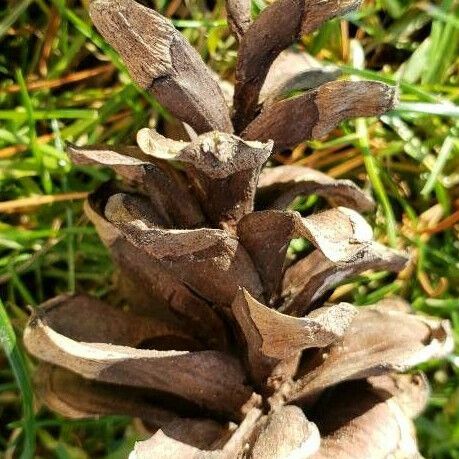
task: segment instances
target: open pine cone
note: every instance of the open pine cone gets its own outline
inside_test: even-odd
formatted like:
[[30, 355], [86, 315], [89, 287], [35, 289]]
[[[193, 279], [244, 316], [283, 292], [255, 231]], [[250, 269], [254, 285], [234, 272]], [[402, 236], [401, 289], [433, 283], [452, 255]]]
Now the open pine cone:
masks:
[[[411, 419], [421, 411], [427, 398], [427, 384], [422, 374], [395, 374], [451, 350], [452, 342], [448, 323], [413, 314], [402, 300], [391, 299], [359, 309], [347, 303], [331, 304], [326, 302], [337, 283], [368, 269], [400, 271], [406, 263], [405, 255], [373, 241], [371, 228], [358, 212], [372, 210], [373, 200], [349, 180], [335, 180], [309, 169], [292, 165], [261, 169], [273, 151], [289, 148], [306, 139], [323, 136], [346, 117], [379, 115], [394, 105], [395, 90], [379, 82], [331, 81], [337, 71], [312, 68], [304, 55], [288, 48], [303, 34], [311, 32], [323, 22], [358, 5], [355, 0], [277, 0], [252, 23], [248, 0], [227, 1], [228, 20], [239, 43], [232, 121], [220, 84], [188, 42], [159, 14], [131, 0], [94, 0], [89, 8], [96, 27], [121, 54], [136, 82], [153, 93], [172, 114], [187, 124], [190, 141], [171, 140], [146, 127], [138, 133], [138, 147], [69, 147], [69, 154], [76, 164], [96, 164], [112, 167], [124, 181], [106, 184], [88, 198], [85, 209], [119, 268], [119, 295], [130, 308], [119, 309], [84, 295], [63, 295], [43, 305], [31, 320], [24, 335], [27, 349], [42, 362], [37, 375], [39, 393], [51, 408], [73, 418], [113, 413], [139, 416], [154, 434], [149, 440], [137, 444], [131, 456], [138, 459], [155, 458], [396, 458], [419, 457]], [[329, 208], [303, 218], [299, 213], [285, 210], [298, 194], [322, 196]], [[287, 255], [291, 239], [306, 238], [314, 249], [300, 260]]]

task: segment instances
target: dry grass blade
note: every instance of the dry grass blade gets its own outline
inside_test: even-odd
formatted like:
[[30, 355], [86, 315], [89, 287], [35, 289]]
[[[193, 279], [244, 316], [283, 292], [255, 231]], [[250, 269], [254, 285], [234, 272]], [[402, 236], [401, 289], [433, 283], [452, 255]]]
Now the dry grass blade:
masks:
[[[111, 64], [107, 64], [95, 68], [72, 73], [63, 77], [51, 80], [40, 80], [27, 83], [27, 90], [32, 91], [55, 88], [58, 88], [65, 85], [79, 82], [114, 71], [114, 66]], [[0, 92], [14, 93], [20, 91], [20, 86], [16, 84], [0, 89]]]
[[21, 212], [27, 209], [33, 208], [35, 207], [53, 203], [74, 200], [80, 200], [84, 199], [88, 196], [88, 192], [72, 192], [68, 193], [64, 193], [55, 195], [41, 196], [36, 196], [28, 198], [24, 198], [8, 201], [0, 202], [0, 212], [7, 213], [12, 213]]

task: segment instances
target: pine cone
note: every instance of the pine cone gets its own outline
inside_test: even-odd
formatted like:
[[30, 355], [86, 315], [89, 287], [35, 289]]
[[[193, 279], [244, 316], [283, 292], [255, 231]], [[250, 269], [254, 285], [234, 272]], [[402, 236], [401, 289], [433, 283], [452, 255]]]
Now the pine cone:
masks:
[[[138, 133], [137, 146], [121, 148], [68, 146], [74, 163], [111, 166], [124, 180], [104, 185], [89, 197], [85, 209], [119, 268], [119, 297], [129, 308], [117, 308], [85, 295], [64, 295], [45, 303], [31, 319], [24, 336], [27, 349], [42, 362], [37, 373], [38, 391], [50, 408], [74, 418], [113, 413], [140, 417], [154, 434], [149, 440], [137, 444], [131, 458], [354, 458], [419, 457], [411, 419], [422, 410], [429, 392], [422, 374], [396, 374], [431, 358], [443, 356], [452, 349], [449, 323], [413, 314], [402, 300], [392, 299], [359, 309], [347, 303], [331, 304], [327, 301], [336, 284], [367, 269], [402, 270], [407, 256], [373, 241], [370, 225], [358, 214], [373, 209], [373, 200], [349, 180], [334, 180], [319, 172], [298, 166], [263, 167], [273, 152], [292, 147], [306, 139], [322, 137], [346, 117], [379, 115], [394, 106], [396, 90], [378, 82], [329, 81], [337, 76], [336, 70], [311, 69], [309, 59], [289, 48], [301, 35], [312, 31], [325, 21], [356, 6], [355, 0], [325, 1], [276, 0], [253, 23], [246, 0], [227, 1], [228, 20], [239, 45], [232, 118], [219, 83], [184, 37], [163, 16], [131, 0], [94, 0], [89, 7], [95, 25], [123, 58], [135, 81], [153, 94], [175, 116], [187, 125], [190, 141], [171, 140], [146, 127]], [[312, 194], [322, 197], [329, 208], [307, 217], [286, 209], [297, 196]], [[303, 237], [315, 248], [302, 259], [293, 260], [286, 254], [291, 239]]]

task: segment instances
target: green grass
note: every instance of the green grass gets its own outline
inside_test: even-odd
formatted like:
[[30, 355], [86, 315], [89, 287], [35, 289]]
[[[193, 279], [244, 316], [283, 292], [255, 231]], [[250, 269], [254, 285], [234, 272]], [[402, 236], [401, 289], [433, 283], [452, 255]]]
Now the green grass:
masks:
[[[82, 213], [82, 199], [70, 200], [72, 193], [89, 191], [112, 176], [107, 170], [71, 166], [62, 148], [67, 141], [82, 143], [132, 143], [137, 129], [153, 122], [172, 130], [174, 125], [154, 100], [132, 84], [119, 57], [92, 28], [83, 2], [60, 0], [7, 0], [8, 7], [0, 10], [0, 188], [2, 204], [0, 218], [0, 345], [0, 447], [8, 456], [74, 458], [124, 458], [138, 435], [127, 418], [109, 417], [96, 421], [68, 421], [33, 404], [30, 381], [34, 364], [24, 355], [19, 338], [31, 308], [62, 291], [86, 291], [98, 296], [109, 294], [112, 274], [111, 261], [94, 230]], [[364, 187], [371, 187], [379, 205], [372, 222], [379, 240], [411, 251], [414, 262], [410, 272], [396, 279], [387, 273], [363, 274], [341, 289], [342, 294], [357, 304], [367, 304], [394, 293], [403, 295], [420, 311], [450, 319], [459, 338], [459, 98], [458, 75], [459, 9], [454, 0], [438, 1], [381, 0], [366, 3], [360, 11], [348, 15], [349, 37], [357, 39], [349, 51], [345, 30], [336, 19], [300, 43], [305, 49], [321, 59], [338, 65], [346, 75], [377, 80], [400, 86], [401, 105], [382, 118], [345, 123], [324, 141], [306, 143], [297, 152], [299, 161], [336, 176], [351, 178]], [[447, 360], [431, 362], [423, 366], [432, 383], [432, 397], [428, 410], [416, 422], [423, 454], [429, 458], [459, 458], [459, 356]], [[233, 76], [236, 51], [236, 41], [228, 34], [221, 1], [180, 3], [158, 0], [155, 8], [173, 14], [174, 22], [217, 72], [230, 80]], [[361, 49], [365, 56], [365, 66], [356, 64], [351, 51]], [[254, 13], [266, 6], [263, 0], [253, 1]], [[300, 203], [304, 210], [315, 204], [313, 198]], [[40, 203], [51, 195], [57, 198], [54, 203]], [[429, 233], [421, 231], [429, 224], [435, 229]], [[24, 204], [17, 200], [31, 198]]]

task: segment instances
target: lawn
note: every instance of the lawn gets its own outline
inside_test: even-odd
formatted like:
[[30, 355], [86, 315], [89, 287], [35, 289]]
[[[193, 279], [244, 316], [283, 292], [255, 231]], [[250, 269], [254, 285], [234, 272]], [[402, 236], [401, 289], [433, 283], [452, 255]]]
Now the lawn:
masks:
[[[87, 292], [100, 297], [113, 295], [112, 283], [115, 273], [106, 250], [83, 213], [82, 204], [87, 193], [111, 177], [110, 170], [71, 165], [64, 149], [67, 141], [81, 145], [98, 143], [133, 144], [136, 131], [145, 126], [159, 126], [166, 132], [175, 132], [177, 125], [155, 100], [132, 83], [121, 61], [91, 25], [87, 12], [88, 0], [4, 0], [0, 9], [0, 350], [0, 457], [125, 458], [134, 442], [143, 436], [140, 426], [126, 418], [112, 416], [96, 420], [66, 420], [39, 406], [32, 394], [34, 363], [24, 352], [20, 338], [31, 309], [56, 294], [70, 291]], [[390, 295], [402, 295], [417, 311], [449, 319], [459, 341], [459, 5], [452, 0], [438, 2], [399, 0], [366, 0], [361, 9], [340, 20], [330, 21], [317, 32], [302, 39], [298, 46], [319, 60], [338, 67], [345, 77], [378, 80], [400, 87], [400, 105], [382, 118], [345, 122], [322, 141], [304, 142], [292, 151], [277, 155], [272, 161], [313, 167], [338, 178], [350, 178], [374, 194], [378, 211], [369, 217], [379, 241], [410, 252], [410, 265], [397, 276], [386, 272], [366, 273], [339, 287], [333, 296], [364, 306]], [[459, 458], [459, 355], [431, 362], [423, 366], [433, 388], [429, 407], [416, 422], [422, 453], [428, 458]], [[145, 0], [174, 22], [218, 74], [229, 81], [233, 80], [237, 43], [227, 30], [223, 1]], [[297, 200], [295, 206], [303, 212], [314, 205], [314, 199]], [[254, 15], [266, 6], [265, 0], [252, 0]], [[295, 241], [291, 250], [302, 250], [302, 241]]]

